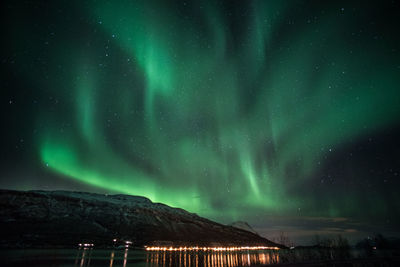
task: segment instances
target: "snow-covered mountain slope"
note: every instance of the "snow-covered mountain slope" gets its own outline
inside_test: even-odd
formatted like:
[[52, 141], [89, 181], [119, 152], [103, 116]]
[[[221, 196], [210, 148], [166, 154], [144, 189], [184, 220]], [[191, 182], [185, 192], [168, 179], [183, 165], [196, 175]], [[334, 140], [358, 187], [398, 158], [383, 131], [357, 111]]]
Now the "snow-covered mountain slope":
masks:
[[122, 195], [108, 195], [80, 192], [58, 191], [24, 191], [0, 190], [0, 227], [2, 234], [0, 247], [53, 246], [70, 247], [82, 242], [89, 242], [101, 246], [111, 245], [114, 238], [133, 241], [138, 246], [160, 242], [176, 245], [249, 245], [280, 246], [253, 233], [230, 226], [222, 225], [181, 209], [172, 207], [159, 203], [154, 203], [145, 197]]

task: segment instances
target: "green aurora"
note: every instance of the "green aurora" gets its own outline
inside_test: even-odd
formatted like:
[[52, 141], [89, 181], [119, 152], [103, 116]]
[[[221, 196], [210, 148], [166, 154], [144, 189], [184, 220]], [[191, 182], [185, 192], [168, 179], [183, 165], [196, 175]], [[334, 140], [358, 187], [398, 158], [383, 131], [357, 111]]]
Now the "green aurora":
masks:
[[[90, 1], [81, 4], [78, 0], [67, 4], [54, 3], [47, 9], [53, 11], [31, 25], [28, 19], [39, 15], [36, 10], [17, 12], [7, 20], [14, 27], [7, 35], [17, 53], [15, 70], [44, 96], [51, 96], [51, 107], [37, 109], [29, 115], [35, 128], [39, 129], [34, 137], [34, 153], [48, 173], [55, 173], [106, 192], [115, 192], [145, 196], [154, 201], [185, 209], [209, 217], [231, 221], [262, 213], [271, 214], [290, 214], [301, 209], [307, 216], [330, 217], [346, 217], [358, 214], [362, 202], [376, 212], [385, 213], [386, 200], [382, 200], [380, 191], [366, 199], [362, 191], [349, 189], [339, 198], [318, 198], [305, 188], [324, 170], [330, 156], [355, 140], [379, 133], [399, 124], [400, 104], [400, 74], [398, 40], [389, 38], [395, 32], [377, 23], [371, 24], [375, 7], [373, 3], [360, 9], [352, 2], [308, 3], [303, 1], [244, 1], [235, 4], [228, 1]], [[396, 192], [390, 190], [387, 197], [396, 202], [400, 202]], [[21, 35], [32, 43], [21, 42]], [[354, 175], [364, 174], [356, 170]]]

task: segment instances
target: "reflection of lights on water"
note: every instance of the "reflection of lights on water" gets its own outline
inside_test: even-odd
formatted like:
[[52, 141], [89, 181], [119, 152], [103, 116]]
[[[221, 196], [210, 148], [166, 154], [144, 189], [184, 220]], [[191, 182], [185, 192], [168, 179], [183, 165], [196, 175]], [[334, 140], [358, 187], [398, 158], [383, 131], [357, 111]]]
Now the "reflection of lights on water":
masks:
[[93, 252], [93, 245], [91, 244], [87, 244], [84, 246], [85, 244], [79, 244], [81, 245], [78, 251], [78, 253], [75, 260], [75, 265], [73, 266], [78, 266], [78, 259], [79, 261], [79, 266], [81, 267], [88, 266], [90, 265], [92, 250]]
[[128, 254], [128, 249], [125, 249], [124, 256], [123, 267], [126, 267]]
[[[276, 251], [280, 248], [274, 247], [256, 246], [252, 247], [248, 246], [238, 247], [197, 247], [146, 247], [145, 258], [147, 267], [173, 266], [188, 267], [197, 267], [201, 266], [208, 267], [218, 267], [222, 266], [233, 267], [272, 264], [280, 263], [279, 255]], [[84, 246], [84, 244], [93, 245], [88, 243], [82, 243], [78, 252], [75, 262], [75, 267], [82, 267], [89, 266], [92, 256], [93, 246]], [[109, 267], [117, 267], [114, 265], [125, 267], [129, 266], [128, 261], [128, 248], [125, 248], [119, 252], [113, 249], [109, 255]], [[129, 246], [129, 241], [124, 241], [125, 244]]]
[[277, 247], [256, 246], [251, 246], [253, 247], [247, 246], [243, 246], [241, 247], [146, 247], [144, 248], [148, 251], [236, 251], [257, 250], [279, 250], [279, 248]]
[[110, 267], [114, 266], [113, 265], [114, 259], [114, 254], [115, 256], [114, 251], [111, 252], [110, 261]]
[[275, 264], [280, 262], [278, 251], [277, 253], [278, 248], [262, 247], [211, 247], [213, 248], [205, 247], [180, 247], [146, 247], [148, 253], [146, 257], [147, 267], [170, 266], [193, 267], [203, 266], [206, 267], [217, 267], [222, 266], [233, 267], [258, 265]]
[[86, 250], [86, 248], [83, 252], [80, 264], [80, 267], [82, 267], [85, 262]]

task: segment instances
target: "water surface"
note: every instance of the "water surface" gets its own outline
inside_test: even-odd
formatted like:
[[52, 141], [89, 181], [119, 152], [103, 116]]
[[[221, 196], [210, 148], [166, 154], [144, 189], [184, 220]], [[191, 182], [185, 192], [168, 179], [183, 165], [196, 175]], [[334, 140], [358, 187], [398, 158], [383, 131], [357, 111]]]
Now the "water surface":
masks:
[[3, 251], [3, 258], [7, 259], [7, 266], [48, 266], [71, 267], [82, 267], [86, 266], [101, 267], [105, 266], [112, 267], [137, 267], [141, 266], [150, 267], [166, 266], [193, 267], [208, 267], [227, 266], [231, 267], [242, 266], [250, 266], [262, 264], [274, 264], [279, 262], [279, 253], [273, 250], [245, 251], [228, 252], [224, 251], [219, 252], [211, 251], [151, 251], [127, 249], [119, 250], [110, 250], [89, 248], [83, 249], [61, 249], [45, 250], [41, 249], [19, 250], [11, 250]]
[[399, 251], [393, 250], [378, 250], [367, 252], [363, 250], [351, 249], [317, 249], [311, 248], [307, 249], [279, 250], [255, 250], [233, 251], [152, 251], [129, 249], [110, 249], [82, 248], [80, 249], [40, 249], [0, 250], [1, 266], [26, 267], [43, 267], [47, 266], [58, 267], [83, 267], [87, 266], [96, 267], [137, 267], [141, 266], [148, 267], [220, 267], [224, 266], [231, 267], [249, 266], [270, 265], [276, 265], [295, 266], [290, 264], [295, 264], [302, 263], [302, 266], [352, 266], [356, 267], [375, 266], [400, 266], [400, 255]]

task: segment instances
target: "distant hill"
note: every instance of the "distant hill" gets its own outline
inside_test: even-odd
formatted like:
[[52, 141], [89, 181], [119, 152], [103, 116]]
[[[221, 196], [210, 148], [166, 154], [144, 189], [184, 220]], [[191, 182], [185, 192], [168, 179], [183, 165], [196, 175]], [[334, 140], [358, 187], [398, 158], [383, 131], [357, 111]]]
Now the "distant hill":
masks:
[[114, 238], [131, 241], [137, 246], [154, 244], [214, 246], [221, 245], [244, 245], [281, 246], [252, 232], [214, 222], [179, 208], [173, 208], [160, 203], [154, 203], [144, 197], [124, 195], [109, 195], [79, 192], [61, 191], [24, 191], [0, 190], [0, 229], [1, 233], [0, 246], [5, 247], [70, 247], [82, 242], [88, 242], [93, 243], [97, 246], [110, 246]]

